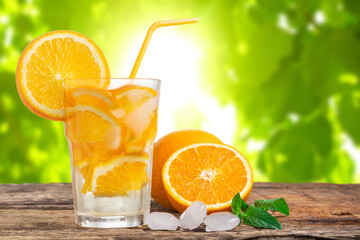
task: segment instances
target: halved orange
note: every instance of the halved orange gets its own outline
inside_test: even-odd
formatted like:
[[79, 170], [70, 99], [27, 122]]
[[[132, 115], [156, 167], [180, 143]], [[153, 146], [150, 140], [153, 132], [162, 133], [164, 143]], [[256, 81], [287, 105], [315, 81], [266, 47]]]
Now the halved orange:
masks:
[[243, 155], [233, 147], [223, 144], [201, 143], [187, 146], [179, 150], [169, 157], [163, 167], [162, 178], [168, 199], [177, 211], [182, 212], [195, 201], [202, 201], [206, 204], [208, 213], [231, 210], [231, 201], [235, 194], [240, 192], [242, 198], [245, 202], [251, 193], [253, 182], [253, 178], [251, 166]]
[[106, 87], [109, 84], [110, 70], [104, 55], [100, 49], [94, 42], [84, 35], [70, 31], [54, 31], [45, 34], [35, 39], [24, 49], [18, 63], [16, 73], [16, 81], [18, 92], [24, 104], [33, 112], [42, 117], [54, 120], [63, 120], [67, 117], [65, 115], [64, 86], [64, 79], [84, 79], [80, 81], [67, 81], [67, 87], [83, 85], [82, 86]]
[[221, 144], [223, 142], [213, 134], [200, 130], [189, 129], [185, 130], [181, 130], [175, 131], [164, 136], [157, 141], [154, 145], [153, 163], [152, 176], [152, 181], [151, 194], [152, 198], [156, 201], [162, 206], [170, 210], [176, 210], [169, 201], [166, 195], [163, 183], [162, 177], [162, 173], [163, 167], [168, 158], [173, 154], [179, 150], [187, 146], [192, 144], [203, 143], [217, 143]]

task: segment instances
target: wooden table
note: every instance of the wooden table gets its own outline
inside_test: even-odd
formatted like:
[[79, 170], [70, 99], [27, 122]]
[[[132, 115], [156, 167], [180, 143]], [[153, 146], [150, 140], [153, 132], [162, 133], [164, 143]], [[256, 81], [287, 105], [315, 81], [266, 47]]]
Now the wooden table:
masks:
[[[256, 199], [263, 199], [279, 197], [283, 197], [287, 200], [290, 210], [290, 216], [284, 216], [280, 214], [275, 214], [283, 226], [283, 230], [256, 229], [242, 224], [231, 231], [219, 232], [205, 232], [204, 224], [194, 231], [154, 231], [145, 226], [129, 229], [92, 229], [80, 228], [74, 224], [71, 186], [68, 182], [58, 184], [6, 184], [0, 185], [0, 239], [54, 239], [58, 238], [67, 239], [140, 239], [144, 240], [151, 239], [274, 239], [280, 238], [285, 239], [303, 238], [318, 239], [360, 239], [360, 184], [352, 184], [344, 185], [313, 183], [307, 184], [265, 183], [255, 183], [253, 191], [247, 203], [251, 203]], [[151, 211], [166, 211], [155, 202], [152, 202]]]

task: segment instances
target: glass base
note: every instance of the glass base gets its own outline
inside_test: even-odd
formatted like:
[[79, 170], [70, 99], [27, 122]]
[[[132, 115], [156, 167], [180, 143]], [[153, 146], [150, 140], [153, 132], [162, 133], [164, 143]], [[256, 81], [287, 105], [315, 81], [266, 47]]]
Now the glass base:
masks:
[[144, 213], [140, 213], [135, 215], [117, 216], [107, 216], [97, 217], [93, 216], [75, 215], [75, 223], [81, 227], [94, 228], [123, 228], [136, 227], [144, 224]]

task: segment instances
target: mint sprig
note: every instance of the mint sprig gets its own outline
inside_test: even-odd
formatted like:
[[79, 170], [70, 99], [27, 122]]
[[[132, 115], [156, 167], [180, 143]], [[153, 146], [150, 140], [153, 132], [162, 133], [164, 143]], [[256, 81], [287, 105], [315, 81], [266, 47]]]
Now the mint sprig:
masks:
[[277, 220], [277, 219], [267, 212], [269, 210], [278, 211], [286, 215], [289, 215], [289, 209], [287, 204], [284, 198], [271, 199], [265, 200], [257, 200], [253, 203], [256, 205], [251, 204], [249, 205], [245, 203], [242, 199], [239, 192], [237, 193], [232, 200], [231, 207], [234, 214], [240, 218], [239, 226], [242, 220], [246, 225], [262, 228], [275, 229], [280, 229], [282, 228], [281, 224]]

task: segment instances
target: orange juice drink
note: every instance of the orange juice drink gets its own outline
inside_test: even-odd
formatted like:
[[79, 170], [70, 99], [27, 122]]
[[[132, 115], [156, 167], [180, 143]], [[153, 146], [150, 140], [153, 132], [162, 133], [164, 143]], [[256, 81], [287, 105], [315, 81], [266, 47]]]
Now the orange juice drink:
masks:
[[152, 149], [157, 130], [157, 116], [160, 81], [153, 79], [116, 79], [104, 78], [100, 87], [82, 87], [81, 82], [88, 83], [95, 79], [65, 80], [64, 85], [67, 90], [65, 98], [66, 113], [65, 132], [69, 145], [72, 170], [72, 177], [74, 201], [75, 220], [77, 224], [83, 227], [131, 227], [143, 224], [144, 216], [149, 213], [150, 205], [152, 154]]
[[42, 35], [29, 43], [22, 53], [17, 66], [16, 75], [16, 84], [19, 95], [24, 104], [34, 113], [45, 118], [58, 121], [64, 121], [65, 133], [69, 143], [74, 201], [75, 222], [82, 227], [114, 228], [119, 227], [131, 227], [142, 225], [150, 209], [150, 194], [152, 163], [152, 153], [153, 143], [157, 130], [157, 113], [159, 98], [160, 81], [155, 79], [141, 79], [135, 78], [153, 32], [160, 27], [188, 24], [198, 22], [198, 18], [156, 21], [149, 28], [132, 70], [129, 78], [119, 79], [111, 78], [110, 69], [103, 53], [97, 45], [90, 39], [82, 34], [67, 30], [53, 31]]

